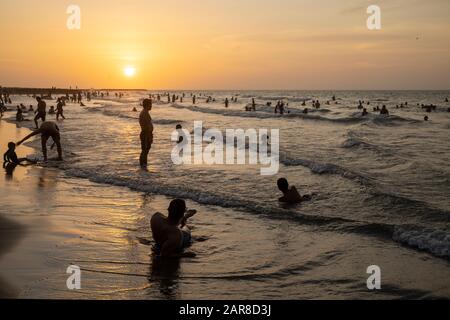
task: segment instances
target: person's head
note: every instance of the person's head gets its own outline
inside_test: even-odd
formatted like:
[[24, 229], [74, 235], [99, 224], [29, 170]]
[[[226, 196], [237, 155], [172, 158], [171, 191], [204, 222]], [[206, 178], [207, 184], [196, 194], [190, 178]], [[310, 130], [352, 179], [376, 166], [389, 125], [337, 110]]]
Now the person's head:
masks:
[[37, 96], [39, 97], [36, 97], [36, 99], [39, 103], [41, 101], [41, 97]]
[[289, 187], [289, 183], [288, 183], [287, 179], [283, 178], [279, 178], [281, 179], [278, 179], [277, 184], [280, 191], [284, 192], [288, 191]]
[[178, 130], [182, 129], [182, 127], [179, 123], [177, 126], [176, 124], [176, 130]]
[[10, 151], [14, 151], [16, 147], [16, 144], [13, 142], [9, 142], [8, 144], [8, 148]]
[[429, 119], [428, 115], [427, 117], [426, 115], [424, 118], [424, 121], [428, 121]]
[[186, 210], [186, 204], [184, 200], [180, 199], [176, 199], [171, 201], [168, 210], [168, 214], [169, 212], [168, 218], [171, 224], [175, 224], [178, 225], [180, 221], [184, 216], [184, 214]]
[[143, 102], [143, 106], [145, 110], [151, 110], [152, 108], [152, 100], [150, 99], [144, 99]]

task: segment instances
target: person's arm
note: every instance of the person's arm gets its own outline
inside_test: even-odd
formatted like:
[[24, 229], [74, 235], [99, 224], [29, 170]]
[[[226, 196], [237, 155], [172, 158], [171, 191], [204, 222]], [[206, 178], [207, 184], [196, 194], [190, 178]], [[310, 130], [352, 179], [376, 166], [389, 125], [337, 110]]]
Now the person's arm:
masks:
[[35, 131], [28, 135], [24, 138], [18, 142], [17, 141], [17, 146], [21, 145], [24, 142], [32, 137], [41, 133], [41, 130], [39, 129]]
[[181, 222], [181, 228], [183, 228], [186, 224], [188, 219], [194, 216], [197, 212], [196, 210], [192, 209], [193, 210], [188, 210], [184, 216]]
[[4, 155], [4, 163], [10, 162], [9, 161], [8, 156], [8, 152], [5, 152]]

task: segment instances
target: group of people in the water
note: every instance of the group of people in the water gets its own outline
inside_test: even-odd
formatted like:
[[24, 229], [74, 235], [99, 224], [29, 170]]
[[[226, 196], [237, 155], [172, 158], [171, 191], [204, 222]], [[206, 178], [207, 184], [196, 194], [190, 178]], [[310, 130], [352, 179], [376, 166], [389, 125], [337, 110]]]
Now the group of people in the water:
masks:
[[[159, 212], [153, 215], [150, 222], [153, 238], [155, 242], [154, 250], [162, 256], [170, 258], [195, 257], [194, 253], [183, 251], [191, 244], [192, 238], [186, 222], [198, 212], [194, 210], [188, 210], [185, 201], [181, 199], [174, 199], [169, 205], [167, 217]], [[57, 147], [58, 156], [57, 161], [63, 161], [60, 132], [56, 123], [46, 120], [46, 102], [40, 97], [36, 97], [37, 103], [35, 122], [37, 129], [17, 143], [12, 142], [8, 143], [8, 149], [4, 155], [4, 167], [32, 164], [36, 161], [25, 158], [19, 158], [15, 151], [16, 147], [36, 135], [40, 135], [44, 161], [47, 161], [47, 143], [50, 137], [53, 142], [51, 148]], [[150, 95], [150, 99], [144, 99], [139, 117], [141, 148], [141, 153], [139, 159], [140, 166], [145, 169], [148, 164], [148, 157], [154, 141], [154, 127], [150, 113], [155, 95]], [[311, 200], [311, 195], [301, 195], [295, 186], [290, 186], [287, 178], [278, 178], [277, 186], [282, 195], [278, 200], [279, 202], [292, 205]], [[60, 115], [64, 120], [63, 109], [66, 98], [58, 98], [56, 108], [50, 107], [49, 114], [55, 114], [58, 120]], [[287, 103], [279, 100], [275, 108], [275, 113], [287, 113]], [[375, 106], [374, 111], [378, 111], [384, 115], [389, 115], [388, 108], [384, 105], [380, 108]], [[169, 101], [183, 101], [185, 94], [180, 96], [168, 95]], [[246, 107], [248, 111], [256, 111], [256, 103], [253, 97], [251, 103]], [[363, 109], [363, 115], [368, 115], [367, 108], [364, 108], [365, 101], [359, 101], [358, 109]], [[25, 106], [21, 105], [17, 107], [17, 118], [23, 117], [22, 112]], [[313, 108], [320, 108], [319, 100], [312, 100]], [[196, 95], [190, 94], [195, 104]], [[161, 97], [158, 93], [155, 100], [160, 101]], [[227, 97], [225, 103], [226, 108], [230, 102]], [[176, 129], [181, 130], [182, 126], [177, 124]], [[181, 134], [177, 144], [183, 141]], [[405, 102], [399, 108], [409, 105]], [[38, 125], [38, 120], [42, 120], [41, 126]], [[31, 105], [29, 111], [35, 111]], [[80, 102], [78, 95], [75, 102]], [[336, 101], [335, 95], [331, 100]]]

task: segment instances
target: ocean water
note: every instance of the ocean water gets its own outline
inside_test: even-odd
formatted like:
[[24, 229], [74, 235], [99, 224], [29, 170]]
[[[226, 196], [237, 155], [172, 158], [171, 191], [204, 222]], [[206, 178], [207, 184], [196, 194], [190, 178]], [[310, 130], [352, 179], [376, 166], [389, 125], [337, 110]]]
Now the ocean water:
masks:
[[[149, 247], [138, 243], [141, 254], [115, 257], [113, 240], [103, 256], [94, 246], [81, 242], [78, 250], [59, 251], [58, 257], [85, 264], [86, 271], [113, 279], [108, 290], [101, 291], [99, 276], [92, 278], [98, 293], [108, 297], [139, 298], [333, 298], [450, 297], [449, 269], [450, 247], [450, 121], [449, 104], [444, 102], [450, 92], [414, 91], [391, 92], [377, 91], [213, 91], [195, 92], [198, 101], [193, 105], [187, 90], [184, 103], [155, 103], [151, 112], [155, 127], [154, 144], [150, 153], [148, 171], [139, 170], [138, 163], [140, 149], [138, 115], [132, 108], [141, 109], [139, 102], [153, 92], [128, 92], [121, 100], [112, 96], [87, 102], [85, 107], [69, 103], [65, 108], [66, 121], [60, 121], [65, 162], [51, 165], [67, 187], [74, 208], [86, 200], [103, 199], [102, 212], [96, 212], [95, 223], [119, 229], [111, 237], [139, 239], [151, 239], [148, 220], [153, 210], [163, 211], [171, 198], [180, 197], [189, 200], [189, 206], [200, 210], [193, 220], [193, 233], [199, 240], [191, 249], [199, 254], [196, 259], [182, 261], [181, 265], [153, 268], [157, 263], [144, 253]], [[205, 128], [230, 129], [280, 129], [280, 170], [276, 176], [262, 176], [257, 165], [173, 165], [171, 158], [171, 134], [178, 123], [191, 132], [195, 121], [202, 120]], [[312, 200], [297, 206], [279, 205], [276, 180], [283, 176], [303, 194], [312, 194]], [[382, 270], [385, 291], [374, 296], [366, 287], [366, 267], [378, 264]], [[265, 103], [282, 99], [289, 104], [289, 114], [277, 115]], [[371, 111], [384, 103], [392, 113], [388, 118]], [[371, 101], [365, 118], [357, 108], [358, 100]], [[254, 96], [257, 104], [257, 112], [245, 112], [244, 108]], [[437, 110], [429, 114], [420, 108], [421, 103], [437, 105]], [[30, 97], [14, 97], [14, 103], [35, 104]], [[44, 297], [61, 297], [68, 293], [45, 290]], [[222, 100], [237, 95], [238, 101], [225, 108]], [[322, 107], [317, 110], [311, 107], [311, 99], [319, 99]], [[155, 291], [148, 286], [155, 279], [163, 284]], [[148, 210], [141, 202], [143, 196], [152, 199]], [[208, 94], [216, 98], [217, 103], [206, 103], [205, 98]], [[303, 100], [311, 112], [306, 115], [301, 112]], [[402, 109], [394, 107], [407, 101], [408, 105]], [[330, 101], [333, 93], [339, 104]], [[36, 140], [31, 145], [38, 148], [40, 142]], [[101, 243], [111, 239], [96, 239]], [[39, 291], [29, 295], [39, 297]], [[425, 114], [431, 119], [423, 122]], [[91, 290], [85, 297], [93, 297]]]

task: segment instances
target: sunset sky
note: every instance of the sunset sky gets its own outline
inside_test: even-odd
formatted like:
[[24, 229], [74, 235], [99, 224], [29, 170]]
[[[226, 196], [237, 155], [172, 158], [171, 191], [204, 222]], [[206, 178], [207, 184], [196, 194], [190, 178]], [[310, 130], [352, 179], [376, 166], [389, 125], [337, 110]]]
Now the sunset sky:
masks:
[[[0, 32], [1, 36], [0, 65], [0, 85], [7, 86], [107, 88], [182, 89], [450, 89], [450, 0], [378, 0], [374, 1], [354, 0], [341, 1], [329, 0], [128, 0], [72, 0], [1, 0], [0, 5]], [[366, 28], [367, 7], [372, 4], [378, 4], [382, 10], [382, 30], [370, 31]], [[71, 3], [81, 7], [81, 30], [67, 30], [67, 8]]]

